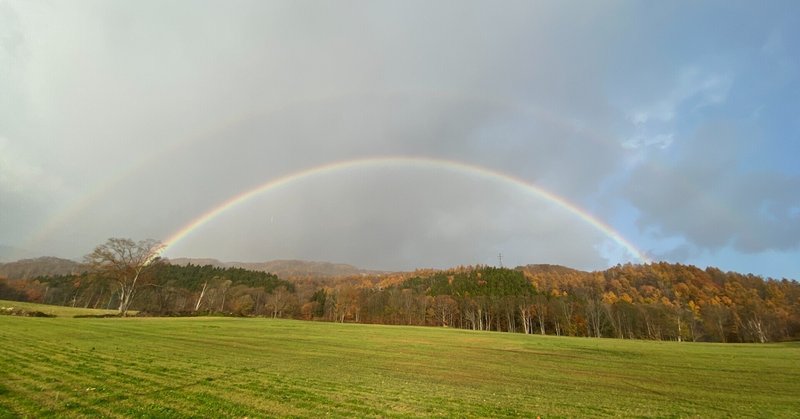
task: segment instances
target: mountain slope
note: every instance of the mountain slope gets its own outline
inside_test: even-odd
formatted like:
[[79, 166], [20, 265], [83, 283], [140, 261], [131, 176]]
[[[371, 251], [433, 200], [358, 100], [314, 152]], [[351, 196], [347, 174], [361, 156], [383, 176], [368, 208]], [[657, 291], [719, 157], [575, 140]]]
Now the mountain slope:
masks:
[[82, 272], [82, 264], [71, 260], [54, 257], [40, 257], [32, 259], [24, 259], [13, 262], [5, 263], [0, 263], [0, 276], [10, 279], [24, 279], [33, 278], [39, 276], [62, 275], [77, 273]]

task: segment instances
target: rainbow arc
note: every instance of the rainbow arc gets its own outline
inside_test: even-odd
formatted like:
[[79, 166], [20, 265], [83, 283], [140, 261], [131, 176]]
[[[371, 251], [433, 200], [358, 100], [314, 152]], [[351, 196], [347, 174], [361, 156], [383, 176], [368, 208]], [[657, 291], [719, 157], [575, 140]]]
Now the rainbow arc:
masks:
[[442, 170], [468, 176], [474, 176], [503, 183], [545, 200], [575, 216], [596, 229], [628, 251], [634, 258], [643, 263], [650, 262], [646, 255], [613, 228], [585, 210], [565, 198], [539, 186], [525, 181], [515, 176], [480, 166], [455, 161], [425, 157], [372, 157], [335, 162], [310, 168], [276, 178], [233, 196], [225, 201], [201, 214], [176, 231], [164, 241], [166, 250], [174, 246], [208, 223], [232, 209], [255, 197], [300, 181], [349, 171], [395, 167], [402, 168], [420, 168]]

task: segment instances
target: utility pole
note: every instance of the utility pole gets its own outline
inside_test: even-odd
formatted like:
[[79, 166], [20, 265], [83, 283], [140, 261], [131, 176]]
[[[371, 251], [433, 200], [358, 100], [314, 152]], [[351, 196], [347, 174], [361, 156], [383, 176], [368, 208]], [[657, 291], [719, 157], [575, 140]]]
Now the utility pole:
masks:
[[502, 257], [502, 253], [498, 253], [498, 257], [499, 267], [503, 267]]

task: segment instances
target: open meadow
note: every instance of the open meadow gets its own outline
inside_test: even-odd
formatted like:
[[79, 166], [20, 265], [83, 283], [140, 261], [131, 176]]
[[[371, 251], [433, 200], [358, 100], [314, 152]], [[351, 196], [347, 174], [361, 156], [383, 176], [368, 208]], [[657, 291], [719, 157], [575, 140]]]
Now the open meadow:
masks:
[[[63, 317], [88, 316], [93, 316], [114, 315], [118, 314], [118, 310], [109, 310], [53, 305], [39, 304], [35, 303], [12, 301], [0, 300], [0, 310], [5, 309], [16, 309], [28, 312], [39, 312], [48, 316]], [[133, 310], [130, 314], [137, 314]]]
[[575, 416], [708, 417], [797, 417], [800, 407], [800, 343], [755, 345], [733, 344], [707, 344], [556, 337], [432, 328], [343, 324], [250, 318], [39, 318], [0, 316], [0, 417], [187, 417], [339, 416], [344, 417], [410, 416], [541, 417]]

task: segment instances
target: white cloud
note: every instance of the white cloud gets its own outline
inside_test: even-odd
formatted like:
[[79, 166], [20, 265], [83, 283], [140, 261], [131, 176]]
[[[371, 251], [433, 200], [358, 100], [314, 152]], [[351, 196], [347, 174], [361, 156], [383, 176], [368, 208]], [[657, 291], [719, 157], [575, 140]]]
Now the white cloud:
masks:
[[657, 134], [652, 136], [636, 135], [630, 138], [623, 143], [623, 147], [629, 149], [636, 149], [644, 147], [656, 147], [660, 149], [664, 149], [670, 146], [674, 140], [674, 136], [673, 132], [668, 134]]
[[702, 71], [695, 67], [686, 67], [678, 74], [670, 90], [662, 97], [650, 103], [635, 107], [627, 112], [628, 120], [636, 126], [644, 126], [650, 123], [668, 123], [673, 121], [686, 105], [691, 105], [689, 111], [695, 111], [706, 106], [717, 105], [725, 102], [734, 79], [730, 74]]

